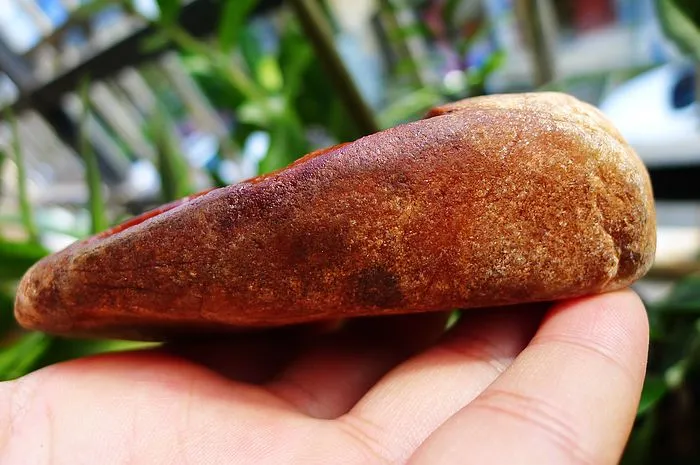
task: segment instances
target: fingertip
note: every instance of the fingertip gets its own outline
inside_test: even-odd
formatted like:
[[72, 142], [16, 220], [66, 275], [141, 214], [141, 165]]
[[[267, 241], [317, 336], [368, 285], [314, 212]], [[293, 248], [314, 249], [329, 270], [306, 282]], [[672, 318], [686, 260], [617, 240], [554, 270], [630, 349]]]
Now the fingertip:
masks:
[[636, 382], [641, 383], [645, 374], [649, 341], [649, 322], [644, 304], [639, 296], [629, 288], [617, 291], [584, 297], [560, 302], [552, 307], [545, 316], [540, 329], [533, 340], [534, 343], [556, 340], [573, 341], [589, 345], [606, 354], [631, 373]]
[[561, 301], [551, 307], [548, 313], [545, 317], [546, 320], [559, 314], [567, 312], [580, 312], [586, 314], [591, 317], [600, 315], [606, 313], [611, 313], [618, 316], [628, 322], [630, 326], [643, 333], [648, 333], [648, 320], [644, 303], [636, 292], [629, 288], [623, 289], [600, 294], [595, 294], [567, 300]]

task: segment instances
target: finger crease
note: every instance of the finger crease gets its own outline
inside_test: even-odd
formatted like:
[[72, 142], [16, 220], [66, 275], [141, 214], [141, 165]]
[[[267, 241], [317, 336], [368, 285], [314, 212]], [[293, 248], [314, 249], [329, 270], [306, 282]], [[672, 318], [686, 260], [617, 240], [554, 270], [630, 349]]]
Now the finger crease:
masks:
[[[384, 437], [379, 426], [361, 417], [354, 415], [346, 415], [337, 419], [334, 423], [344, 435], [355, 442], [365, 454], [374, 460], [371, 462], [363, 462], [363, 464], [370, 465], [387, 465], [395, 462], [389, 458], [387, 451], [381, 447], [379, 440], [374, 439]], [[371, 434], [366, 430], [372, 430]]]
[[570, 464], [583, 465], [592, 465], [597, 462], [580, 445], [580, 436], [572, 425], [571, 420], [565, 420], [569, 417], [566, 412], [545, 400], [509, 391], [494, 389], [490, 389], [477, 398], [468, 408], [478, 408], [504, 415], [514, 420], [524, 423], [528, 426], [533, 426], [544, 433], [549, 442], [562, 451], [571, 460]]
[[564, 335], [551, 335], [549, 336], [539, 336], [534, 338], [531, 343], [531, 346], [544, 345], [551, 342], [559, 343], [577, 348], [601, 357], [608, 362], [620, 370], [630, 381], [633, 385], [637, 383], [636, 377], [632, 371], [609, 347], [594, 340], [590, 339]]

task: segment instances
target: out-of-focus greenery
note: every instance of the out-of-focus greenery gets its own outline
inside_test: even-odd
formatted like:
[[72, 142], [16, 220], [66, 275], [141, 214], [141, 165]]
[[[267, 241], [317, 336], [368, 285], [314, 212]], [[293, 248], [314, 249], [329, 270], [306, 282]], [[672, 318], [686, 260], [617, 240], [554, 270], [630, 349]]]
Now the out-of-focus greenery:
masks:
[[11, 111], [7, 110], [5, 117], [9, 123], [12, 134], [12, 148], [15, 158], [15, 164], [18, 175], [17, 179], [21, 217], [26, 230], [27, 234], [32, 242], [38, 241], [38, 233], [31, 203], [27, 194], [26, 183], [26, 170], [20, 138], [16, 119]]
[[96, 157], [88, 138], [87, 124], [90, 113], [90, 105], [88, 93], [89, 89], [89, 80], [84, 80], [80, 89], [80, 94], [82, 105], [82, 111], [79, 123], [79, 132], [80, 140], [79, 145], [86, 169], [86, 181], [89, 191], [89, 208], [91, 219], [91, 233], [96, 233], [107, 228], [108, 222], [104, 207], [101, 178]]
[[663, 29], [666, 35], [671, 38], [682, 52], [692, 57], [695, 61], [700, 62], [700, 3], [695, 0], [656, 0], [658, 15]]

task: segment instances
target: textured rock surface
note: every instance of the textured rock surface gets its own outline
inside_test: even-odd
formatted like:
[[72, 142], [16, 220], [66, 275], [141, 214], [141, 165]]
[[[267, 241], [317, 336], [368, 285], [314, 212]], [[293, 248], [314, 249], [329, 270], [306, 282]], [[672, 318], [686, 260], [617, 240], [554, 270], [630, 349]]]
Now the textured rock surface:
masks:
[[607, 291], [629, 285], [649, 270], [655, 251], [655, 220], [652, 193], [647, 171], [614, 127], [595, 109], [566, 95], [546, 93], [480, 97], [434, 109], [424, 120], [396, 127], [341, 146], [312, 154], [279, 172], [207, 193], [159, 214], [77, 244], [36, 264], [21, 281], [16, 304], [16, 317], [23, 326], [63, 334], [156, 338], [181, 331], [234, 329], [239, 327], [280, 325], [337, 317], [468, 308], [563, 298]]

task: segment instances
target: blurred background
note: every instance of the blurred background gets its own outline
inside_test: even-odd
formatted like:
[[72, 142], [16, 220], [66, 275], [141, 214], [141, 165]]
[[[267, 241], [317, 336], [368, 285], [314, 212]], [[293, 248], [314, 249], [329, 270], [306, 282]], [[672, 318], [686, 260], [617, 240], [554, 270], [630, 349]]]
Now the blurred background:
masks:
[[648, 305], [652, 331], [650, 363], [639, 414], [623, 463], [700, 464], [700, 103], [700, 2], [689, 0], [235, 0], [0, 0], [0, 363], [0, 380], [11, 379], [51, 363], [92, 353], [135, 347], [134, 343], [119, 341], [74, 341], [19, 330], [11, 313], [17, 281], [34, 261], [77, 240], [165, 202], [211, 187], [224, 185], [285, 166], [305, 153], [421, 117], [430, 106], [475, 95], [545, 89], [570, 93], [603, 109], [641, 156], [651, 174], [657, 203], [659, 240], [655, 268], [636, 287]]

